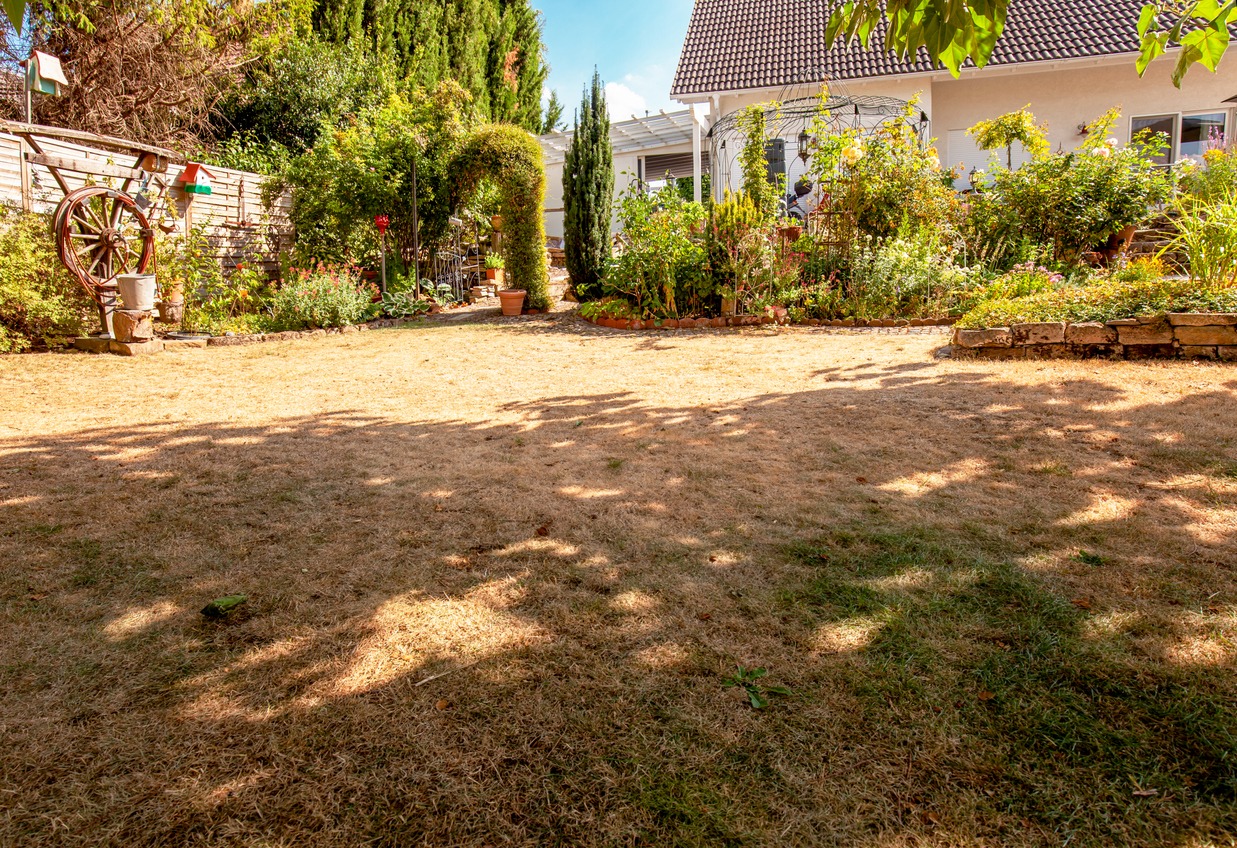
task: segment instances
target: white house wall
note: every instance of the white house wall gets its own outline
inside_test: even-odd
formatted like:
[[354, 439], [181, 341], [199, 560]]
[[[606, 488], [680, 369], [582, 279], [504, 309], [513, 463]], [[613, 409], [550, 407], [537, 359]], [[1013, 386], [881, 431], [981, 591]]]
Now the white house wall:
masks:
[[[1223, 61], [1217, 74], [1195, 65], [1178, 90], [1170, 83], [1175, 54], [1156, 61], [1142, 79], [1136, 73], [1133, 55], [1054, 63], [1000, 67], [965, 72], [960, 80], [941, 73], [832, 83], [830, 93], [841, 95], [876, 95], [908, 100], [918, 94], [922, 110], [930, 117], [930, 131], [944, 164], [974, 166], [978, 155], [964, 131], [978, 122], [1029, 106], [1039, 121], [1048, 123], [1048, 138], [1053, 149], [1073, 150], [1085, 139], [1077, 129], [1115, 105], [1122, 107], [1122, 116], [1113, 133], [1123, 143], [1130, 139], [1131, 117], [1182, 113], [1229, 112], [1229, 138], [1237, 131], [1237, 117], [1225, 100], [1237, 95], [1237, 61]], [[698, 99], [710, 103], [712, 116], [729, 115], [749, 105], [817, 95], [817, 88], [765, 89]], [[802, 165], [790, 166], [794, 139], [788, 139], [788, 182], [793, 183]], [[739, 178], [732, 167], [727, 180], [714, 177], [718, 193], [728, 183], [735, 189]]]
[[[614, 197], [616, 202], [623, 192], [638, 179], [639, 160], [646, 156], [685, 153], [691, 153], [691, 143], [686, 144], [666, 145], [644, 149], [637, 153], [617, 153], [612, 156], [615, 179]], [[546, 181], [545, 218], [546, 236], [552, 238], [560, 238], [564, 235], [562, 189], [563, 161], [549, 160], [545, 162]], [[619, 229], [616, 219], [612, 224], [612, 231], [617, 233]], [[646, 179], [657, 179], [659, 175], [646, 175]]]

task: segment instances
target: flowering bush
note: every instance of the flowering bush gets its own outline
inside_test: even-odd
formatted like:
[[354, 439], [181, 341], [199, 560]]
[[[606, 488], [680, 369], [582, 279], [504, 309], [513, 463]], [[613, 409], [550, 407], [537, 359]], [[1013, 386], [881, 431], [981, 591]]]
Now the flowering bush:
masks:
[[377, 292], [374, 286], [362, 283], [356, 268], [320, 266], [312, 270], [293, 271], [273, 296], [270, 306], [269, 329], [276, 331], [337, 327], [358, 323], [370, 310]]
[[1036, 243], [1051, 246], [1056, 261], [1071, 263], [1127, 226], [1135, 226], [1146, 220], [1156, 206], [1167, 201], [1173, 190], [1173, 176], [1157, 166], [1155, 159], [1162, 152], [1164, 143], [1158, 136], [1138, 138], [1124, 148], [1106, 134], [1118, 115], [1114, 109], [1092, 124], [1089, 138], [1077, 151], [1038, 156], [1017, 170], [999, 167], [992, 171], [984, 200], [972, 203], [973, 211], [988, 218], [984, 238], [1029, 239]]
[[857, 130], [833, 132], [825, 119], [816, 119], [811, 131], [816, 140], [810, 173], [826, 193], [822, 204], [843, 216], [858, 234], [884, 238], [892, 236], [905, 226], [912, 230], [924, 227], [935, 228], [948, 238], [956, 220], [959, 202], [951, 186], [949, 173], [941, 171], [938, 152], [922, 143], [913, 123], [920, 107], [912, 100], [901, 119], [887, 122], [866, 136]]

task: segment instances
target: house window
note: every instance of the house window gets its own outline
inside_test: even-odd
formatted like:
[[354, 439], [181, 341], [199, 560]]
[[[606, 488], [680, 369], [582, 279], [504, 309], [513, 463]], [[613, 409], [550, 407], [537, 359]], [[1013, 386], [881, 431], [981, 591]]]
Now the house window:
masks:
[[1133, 117], [1131, 123], [1131, 139], [1136, 138], [1142, 133], [1147, 132], [1161, 135], [1166, 143], [1164, 150], [1154, 161], [1158, 164], [1168, 164], [1173, 161], [1176, 135], [1176, 115], [1158, 115], [1160, 116]]
[[1191, 115], [1183, 115], [1181, 123], [1181, 133], [1180, 156], [1201, 160], [1203, 153], [1212, 147], [1224, 146], [1226, 127], [1226, 114], [1221, 112]]

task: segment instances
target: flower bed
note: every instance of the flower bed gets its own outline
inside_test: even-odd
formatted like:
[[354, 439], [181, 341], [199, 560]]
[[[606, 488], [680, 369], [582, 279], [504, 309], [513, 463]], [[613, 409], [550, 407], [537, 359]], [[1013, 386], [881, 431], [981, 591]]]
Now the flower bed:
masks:
[[1033, 358], [1078, 358], [1099, 357], [1137, 359], [1160, 358], [1194, 358], [1237, 362], [1237, 312], [1223, 313], [1175, 313], [1104, 321], [1015, 323], [1009, 326], [978, 329], [958, 328], [953, 332], [954, 355], [966, 358], [1012, 359]]
[[738, 315], [730, 317], [662, 319], [658, 318], [640, 319], [617, 317], [580, 315], [583, 319], [598, 326], [624, 330], [717, 329], [757, 326], [768, 324], [848, 328], [893, 328], [947, 326], [954, 324], [955, 318], [891, 319], [864, 320], [860, 319], [826, 319], [806, 318], [792, 321], [789, 317], [776, 317], [772, 315]]

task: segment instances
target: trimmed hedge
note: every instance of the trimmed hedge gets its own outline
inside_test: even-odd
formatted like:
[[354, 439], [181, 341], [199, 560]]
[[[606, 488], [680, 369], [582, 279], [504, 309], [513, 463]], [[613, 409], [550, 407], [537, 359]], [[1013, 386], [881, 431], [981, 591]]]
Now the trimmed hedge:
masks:
[[484, 176], [498, 185], [502, 198], [506, 239], [506, 273], [510, 287], [527, 290], [526, 307], [536, 309], [548, 309], [551, 305], [546, 264], [543, 210], [546, 183], [541, 149], [536, 139], [523, 129], [512, 125], [494, 124], [483, 127], [469, 137], [453, 163], [456, 171], [456, 197], [469, 197]]

